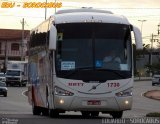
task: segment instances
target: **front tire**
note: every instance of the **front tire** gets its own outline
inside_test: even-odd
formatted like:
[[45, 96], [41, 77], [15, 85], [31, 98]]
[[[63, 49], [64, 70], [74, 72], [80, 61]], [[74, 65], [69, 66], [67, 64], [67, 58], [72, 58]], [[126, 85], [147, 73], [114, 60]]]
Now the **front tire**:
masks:
[[23, 87], [26, 87], [26, 84], [22, 84]]
[[33, 115], [40, 115], [41, 113], [41, 108], [33, 105], [32, 108]]
[[153, 84], [152, 82], [152, 86], [155, 86], [154, 82]]
[[99, 112], [98, 112], [94, 111], [96, 112], [91, 112], [91, 116], [94, 117], [95, 117], [99, 116]]
[[82, 116], [85, 117], [89, 117], [91, 113], [87, 111], [81, 111]]
[[43, 108], [42, 113], [44, 116], [48, 116], [49, 114], [48, 108]]
[[7, 93], [4, 93], [4, 97], [7, 97]]
[[51, 118], [55, 118], [59, 116], [59, 112], [57, 112], [57, 111], [53, 109], [49, 109], [49, 115]]
[[22, 88], [22, 83], [21, 82], [18, 84], [20, 88], [21, 86]]
[[122, 118], [123, 114], [123, 111], [119, 111], [110, 113], [111, 114], [113, 118]]

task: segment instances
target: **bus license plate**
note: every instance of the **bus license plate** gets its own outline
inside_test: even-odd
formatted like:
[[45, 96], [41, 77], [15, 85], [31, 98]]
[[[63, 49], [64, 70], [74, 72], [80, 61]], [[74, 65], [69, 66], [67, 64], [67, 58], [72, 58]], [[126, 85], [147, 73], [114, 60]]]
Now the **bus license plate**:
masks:
[[97, 100], [91, 100], [86, 103], [89, 105], [101, 105], [101, 101]]

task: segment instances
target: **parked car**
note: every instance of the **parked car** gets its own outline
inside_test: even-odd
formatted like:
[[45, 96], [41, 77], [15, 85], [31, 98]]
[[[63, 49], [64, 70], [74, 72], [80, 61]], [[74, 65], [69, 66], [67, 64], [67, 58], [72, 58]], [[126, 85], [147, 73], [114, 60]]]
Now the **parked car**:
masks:
[[8, 89], [7, 90], [6, 83], [1, 81], [0, 82], [0, 95], [4, 95], [2, 96], [7, 97], [7, 93]]
[[0, 81], [5, 82], [6, 82], [6, 77], [5, 73], [1, 72], [0, 73]]
[[154, 86], [156, 84], [160, 84], [160, 71], [155, 71], [152, 78], [152, 86]]

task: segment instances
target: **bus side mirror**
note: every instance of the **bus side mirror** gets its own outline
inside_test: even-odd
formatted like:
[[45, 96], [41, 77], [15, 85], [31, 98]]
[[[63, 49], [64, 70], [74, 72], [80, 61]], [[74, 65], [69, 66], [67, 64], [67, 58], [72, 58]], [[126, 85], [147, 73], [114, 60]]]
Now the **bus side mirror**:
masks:
[[133, 25], [134, 38], [135, 36], [136, 49], [143, 49], [142, 36], [140, 31], [139, 28], [138, 28], [134, 26]]
[[50, 28], [49, 35], [49, 50], [56, 50], [56, 46], [57, 36], [57, 30], [55, 26], [53, 24]]

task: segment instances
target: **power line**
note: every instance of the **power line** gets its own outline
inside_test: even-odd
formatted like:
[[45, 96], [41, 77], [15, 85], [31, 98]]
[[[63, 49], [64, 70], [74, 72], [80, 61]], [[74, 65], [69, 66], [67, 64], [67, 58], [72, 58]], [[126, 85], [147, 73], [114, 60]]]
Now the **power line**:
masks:
[[0, 17], [4, 16], [13, 17], [20, 17], [20, 18], [24, 17], [37, 18], [45, 18], [43, 17], [42, 17], [38, 16], [40, 17], [36, 16], [38, 17], [32, 16], [23, 16], [11, 15], [0, 15]]
[[158, 10], [156, 9], [160, 10], [160, 8], [98, 8], [101, 9], [123, 9], [121, 10], [125, 9], [129, 9], [133, 10], [137, 9], [137, 10], [141, 9], [145, 9], [146, 11], [146, 9], [153, 10]]
[[[123, 10], [127, 9], [132, 10], [139, 10], [143, 9], [148, 10], [160, 10], [160, 8], [159, 7], [155, 8], [150, 8], [152, 7], [148, 8], [150, 7], [146, 8], [131, 8], [127, 7], [117, 8], [112, 7], [114, 8], [105, 8], [93, 7], [95, 9], [104, 9], [102, 10], [110, 9], [114, 9], [115, 11], [115, 9], [119, 10], [119, 9]], [[83, 7], [75, 6], [67, 6], [63, 5], [63, 7], [67, 7], [76, 8], [81, 8]]]
[[154, 17], [158, 18], [156, 17], [160, 18], [160, 14], [156, 15], [138, 15], [132, 16], [128, 16], [128, 18], [132, 18], [141, 17]]
[[[139, 8], [125, 7], [117, 8], [111, 7], [113, 8], [102, 8], [92, 7], [95, 9], [105, 9], [103, 10], [110, 9], [114, 9], [115, 11], [115, 9], [119, 10], [119, 9], [123, 10], [127, 9], [132, 10], [137, 10], [143, 9], [147, 10], [145, 9], [150, 10], [160, 10], [160, 7], [153, 7]], [[23, 1], [9, 0], [5, 1], [7, 0], [1, 0], [1, 2], [13, 2], [20, 3], [24, 3], [27, 1]], [[63, 5], [63, 7], [67, 7], [78, 8], [82, 8], [78, 6], [69, 6], [65, 5], [67, 6]], [[29, 1], [27, 2], [31, 2], [33, 1]]]
[[[160, 15], [141, 15], [137, 16], [139, 15], [135, 16], [127, 16], [126, 14], [127, 18], [132, 18], [145, 17], [151, 17], [160, 18]], [[7, 16], [20, 17], [26, 17], [39, 18], [45, 18], [43, 17], [42, 17], [38, 16], [40, 17], [36, 16], [38, 17], [32, 16], [26, 16], [12, 15], [0, 15], [2, 17], [3, 16]]]

